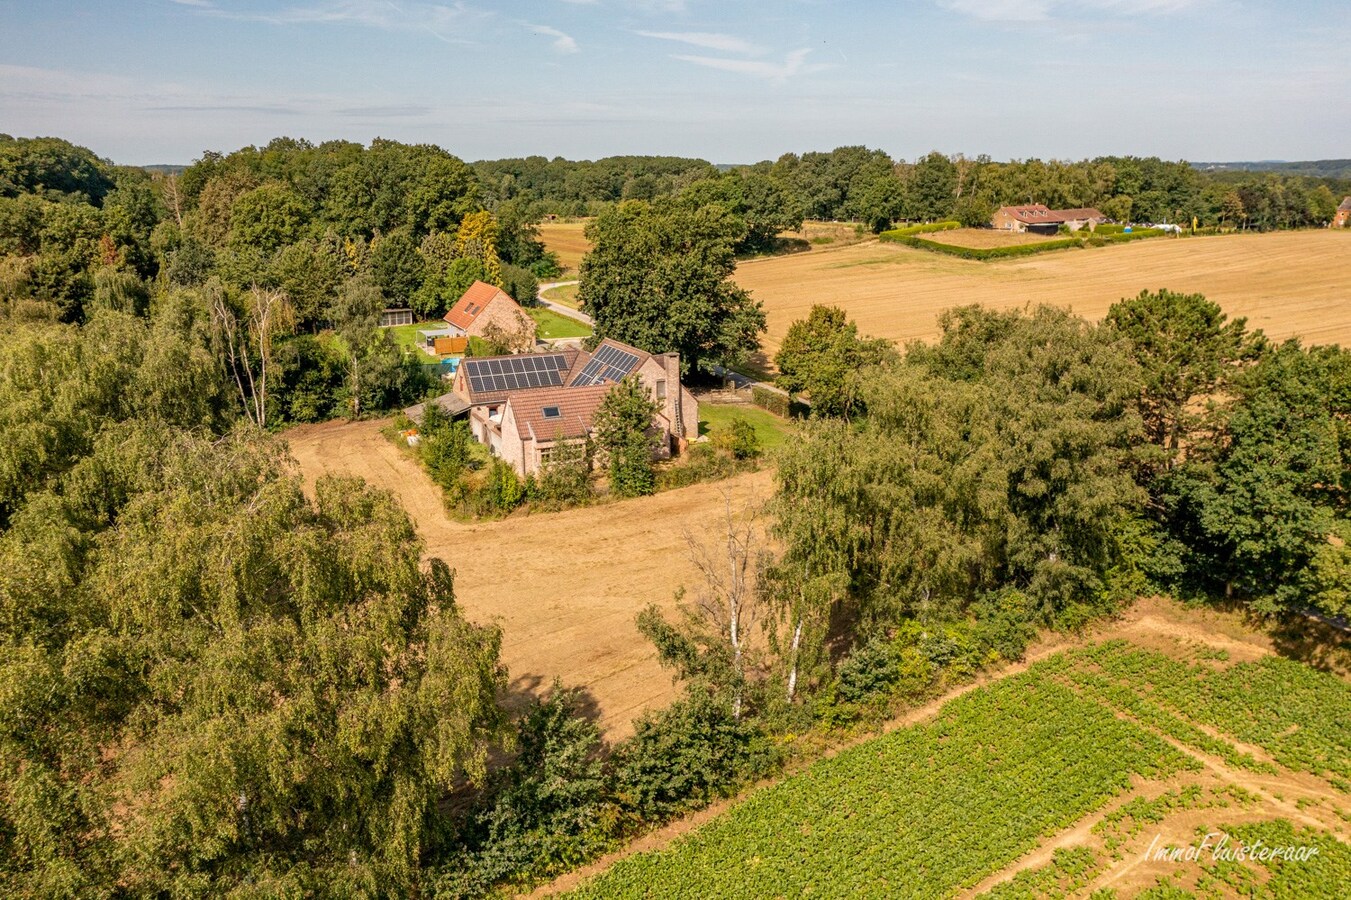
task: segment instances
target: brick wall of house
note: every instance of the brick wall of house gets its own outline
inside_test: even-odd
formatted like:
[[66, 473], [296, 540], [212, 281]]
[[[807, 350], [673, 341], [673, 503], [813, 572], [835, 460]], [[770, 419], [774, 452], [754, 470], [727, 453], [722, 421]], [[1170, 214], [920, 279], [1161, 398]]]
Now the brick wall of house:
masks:
[[535, 472], [538, 467], [538, 454], [535, 449], [533, 439], [527, 435], [523, 436], [518, 429], [516, 421], [509, 404], [503, 410], [500, 429], [501, 436], [498, 454], [503, 460], [514, 467], [518, 475], [524, 477]]
[[1000, 209], [994, 215], [992, 219], [992, 224], [995, 229], [1021, 232], [1026, 228], [1025, 224], [1015, 218], [1004, 209]]
[[524, 352], [532, 348], [535, 342], [536, 329], [535, 323], [519, 306], [508, 300], [498, 297], [491, 302], [475, 319], [466, 332], [469, 336], [484, 337], [494, 328], [502, 335], [516, 337], [510, 342], [513, 352]]

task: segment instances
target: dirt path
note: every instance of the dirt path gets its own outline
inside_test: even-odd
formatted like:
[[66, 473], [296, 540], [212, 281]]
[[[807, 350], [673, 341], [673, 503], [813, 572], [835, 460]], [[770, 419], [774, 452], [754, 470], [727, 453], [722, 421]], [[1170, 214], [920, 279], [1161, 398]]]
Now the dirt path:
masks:
[[768, 499], [772, 490], [769, 472], [753, 473], [715, 484], [698, 485], [639, 499], [556, 513], [513, 517], [497, 522], [463, 523], [451, 520], [442, 507], [440, 490], [411, 458], [379, 433], [386, 421], [306, 425], [283, 433], [309, 484], [322, 473], [355, 475], [396, 494], [413, 519], [430, 555], [442, 558], [456, 570], [456, 595], [464, 611], [476, 622], [497, 622], [503, 630], [503, 660], [509, 668], [514, 699], [548, 687], [555, 676], [588, 692], [606, 737], [614, 741], [632, 733], [631, 720], [643, 710], [663, 705], [675, 696], [672, 680], [634, 624], [639, 609], [652, 602], [671, 609], [676, 589], [696, 586], [695, 570], [686, 556], [684, 530], [708, 537], [722, 508], [722, 490], [730, 491], [735, 507]]

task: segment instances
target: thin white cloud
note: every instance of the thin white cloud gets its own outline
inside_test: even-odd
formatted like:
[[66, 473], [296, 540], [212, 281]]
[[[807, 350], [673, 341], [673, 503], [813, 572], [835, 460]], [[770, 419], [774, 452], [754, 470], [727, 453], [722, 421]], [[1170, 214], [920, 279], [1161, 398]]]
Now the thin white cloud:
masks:
[[640, 30], [635, 33], [641, 36], [656, 39], [683, 43], [704, 49], [755, 56], [765, 53], [765, 48], [734, 36], [721, 33], [701, 32], [661, 32]]
[[188, 3], [218, 17], [276, 25], [343, 24], [359, 25], [388, 31], [422, 31], [449, 43], [463, 43], [464, 22], [472, 12], [465, 3], [397, 2], [390, 0], [326, 0], [322, 2], [284, 7], [274, 12], [239, 12], [222, 9], [211, 4], [201, 5], [195, 2]]
[[730, 59], [695, 55], [676, 54], [671, 58], [710, 68], [760, 78], [775, 83], [782, 83], [797, 75], [811, 74], [829, 68], [827, 64], [806, 65], [805, 60], [811, 48], [802, 48], [788, 53], [781, 64], [763, 60]]
[[169, 0], [169, 2], [179, 5], [200, 9], [210, 9], [214, 8], [214, 4], [208, 0]]
[[1208, 0], [937, 0], [942, 7], [984, 21], [1011, 22], [1045, 22], [1069, 16], [1081, 17], [1094, 13], [1118, 16], [1143, 15], [1163, 15], [1181, 12], [1200, 5]]
[[564, 53], [575, 53], [579, 51], [577, 43], [573, 37], [560, 30], [547, 25], [528, 24], [528, 27], [537, 32], [554, 38], [552, 45], [557, 52]]

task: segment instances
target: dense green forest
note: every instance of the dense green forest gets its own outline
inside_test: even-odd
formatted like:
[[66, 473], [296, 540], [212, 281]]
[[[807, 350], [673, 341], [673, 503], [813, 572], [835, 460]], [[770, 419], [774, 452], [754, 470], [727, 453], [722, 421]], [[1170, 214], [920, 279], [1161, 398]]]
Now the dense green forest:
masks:
[[933, 152], [913, 162], [893, 159], [882, 151], [854, 145], [825, 152], [786, 154], [776, 160], [718, 170], [703, 161], [648, 157], [619, 157], [587, 163], [537, 157], [474, 163], [486, 195], [498, 200], [519, 199], [541, 214], [590, 215], [619, 200], [716, 196], [743, 209], [781, 217], [780, 229], [803, 218], [864, 222], [879, 232], [893, 222], [954, 219], [973, 226], [985, 225], [1000, 204], [1043, 203], [1053, 208], [1097, 207], [1110, 217], [1121, 222], [1174, 222], [1263, 230], [1328, 224], [1341, 197], [1351, 194], [1351, 174], [1342, 167], [1247, 171], [1203, 171], [1187, 163], [1135, 157], [1100, 157], [1084, 161], [1030, 160], [1002, 162]]
[[[673, 706], [644, 716], [630, 739], [607, 748], [577, 695], [558, 689], [514, 719], [506, 713], [498, 629], [467, 621], [456, 608], [451, 560], [424, 560], [412, 523], [392, 498], [353, 480], [320, 479], [311, 498], [270, 429], [288, 421], [389, 407], [421, 393], [420, 377], [373, 323], [383, 304], [410, 294], [443, 303], [461, 276], [543, 263], [524, 200], [489, 200], [470, 167], [436, 148], [288, 142], [204, 158], [175, 179], [114, 167], [62, 141], [0, 140], [0, 876], [0, 894], [39, 897], [174, 895], [470, 896], [571, 868], [647, 827], [727, 794], [782, 765], [796, 735], [851, 727], [1022, 653], [1039, 628], [1074, 628], [1148, 591], [1239, 604], [1257, 615], [1347, 615], [1350, 600], [1351, 355], [1337, 348], [1272, 343], [1201, 296], [1155, 291], [1120, 301], [1098, 325], [1053, 308], [1007, 313], [962, 306], [944, 316], [940, 340], [896, 350], [860, 334], [842, 311], [820, 308], [792, 328], [777, 361], [791, 388], [819, 401], [801, 435], [776, 454], [776, 491], [763, 514], [777, 551], [766, 553], [759, 526], [730, 509], [717, 547], [691, 548], [704, 579], [679, 617], [644, 608], [637, 623], [683, 686]], [[596, 255], [584, 272], [602, 326], [656, 352], [683, 340], [715, 357], [756, 339], [758, 307], [729, 287], [735, 246], [753, 234], [751, 208], [715, 199], [726, 186], [776, 188], [770, 171], [692, 181], [679, 195], [620, 204], [598, 219]], [[611, 476], [641, 494], [647, 477], [615, 453]], [[651, 284], [679, 283], [679, 316], [654, 301]], [[859, 170], [885, 162], [865, 152]]]

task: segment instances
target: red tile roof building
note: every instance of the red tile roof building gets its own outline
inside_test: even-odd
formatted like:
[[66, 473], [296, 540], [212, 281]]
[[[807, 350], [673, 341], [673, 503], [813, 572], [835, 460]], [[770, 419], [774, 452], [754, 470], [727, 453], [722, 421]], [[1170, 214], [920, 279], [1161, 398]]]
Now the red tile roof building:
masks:
[[1091, 228], [1108, 221], [1107, 217], [1096, 208], [1081, 208], [1053, 210], [1041, 204], [1029, 204], [1018, 206], [1003, 206], [995, 213], [991, 223], [995, 229], [1019, 232], [1030, 230], [1043, 231], [1055, 231], [1063, 224], [1073, 231], [1085, 227]]
[[535, 340], [535, 323], [516, 301], [496, 286], [476, 280], [444, 316], [452, 336], [481, 337], [492, 337], [508, 344], [514, 352], [523, 352], [532, 348]]
[[1338, 207], [1333, 220], [1333, 227], [1346, 227], [1351, 226], [1351, 196], [1347, 196]]

